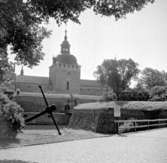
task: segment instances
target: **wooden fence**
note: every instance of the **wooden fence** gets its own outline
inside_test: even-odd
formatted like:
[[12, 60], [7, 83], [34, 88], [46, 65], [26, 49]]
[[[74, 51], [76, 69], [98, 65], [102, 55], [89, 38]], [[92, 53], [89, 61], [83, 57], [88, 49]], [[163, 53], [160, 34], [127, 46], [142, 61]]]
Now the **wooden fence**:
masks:
[[139, 120], [134, 119], [130, 120], [115, 120], [116, 125], [116, 129], [117, 133], [132, 131], [142, 130], [146, 129], [150, 129], [162, 127], [167, 127], [167, 119], [145, 119]]

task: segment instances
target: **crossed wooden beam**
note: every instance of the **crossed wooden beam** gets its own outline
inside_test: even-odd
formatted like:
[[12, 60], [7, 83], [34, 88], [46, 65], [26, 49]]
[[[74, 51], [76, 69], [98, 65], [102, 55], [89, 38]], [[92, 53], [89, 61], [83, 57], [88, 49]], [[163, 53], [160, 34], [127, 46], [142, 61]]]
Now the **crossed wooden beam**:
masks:
[[49, 114], [52, 119], [53, 122], [57, 130], [59, 135], [61, 135], [61, 133], [55, 119], [53, 115], [53, 111], [57, 110], [56, 109], [56, 106], [54, 105], [49, 106], [48, 102], [41, 86], [39, 84], [38, 88], [39, 87], [43, 96], [43, 98], [45, 102], [46, 106], [46, 109], [43, 111], [25, 120], [26, 124], [27, 123], [45, 114]]

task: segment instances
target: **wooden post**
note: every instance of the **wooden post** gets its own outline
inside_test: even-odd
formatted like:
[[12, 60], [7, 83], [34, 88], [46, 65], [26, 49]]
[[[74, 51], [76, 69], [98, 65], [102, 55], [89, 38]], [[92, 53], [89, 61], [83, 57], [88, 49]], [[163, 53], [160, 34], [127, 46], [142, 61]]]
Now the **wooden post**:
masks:
[[116, 129], [114, 130], [116, 130], [116, 134], [119, 134], [119, 120], [118, 122], [119, 118], [120, 117], [115, 117], [116, 123], [116, 127], [115, 125]]
[[149, 130], [149, 119], [147, 122], [148, 128]]
[[119, 134], [119, 121], [118, 123], [119, 117], [121, 117], [120, 105], [119, 107], [118, 103], [117, 105], [115, 101], [114, 112], [115, 126], [115, 130], [116, 134]]
[[136, 121], [134, 121], [135, 132], [136, 132], [136, 128], [137, 124], [136, 126]]

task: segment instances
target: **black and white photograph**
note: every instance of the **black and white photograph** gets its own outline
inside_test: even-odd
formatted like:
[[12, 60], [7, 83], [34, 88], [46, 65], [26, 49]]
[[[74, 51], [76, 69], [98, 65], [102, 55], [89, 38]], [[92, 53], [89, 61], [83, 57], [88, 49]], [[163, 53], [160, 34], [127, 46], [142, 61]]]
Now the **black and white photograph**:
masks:
[[167, 163], [167, 1], [163, 0], [0, 0], [0, 163]]

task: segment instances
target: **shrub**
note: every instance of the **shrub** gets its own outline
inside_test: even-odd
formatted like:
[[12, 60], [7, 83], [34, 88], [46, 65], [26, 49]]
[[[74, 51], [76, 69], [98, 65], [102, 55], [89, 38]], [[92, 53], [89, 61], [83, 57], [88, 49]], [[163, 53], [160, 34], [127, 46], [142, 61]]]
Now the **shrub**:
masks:
[[135, 90], [125, 90], [127, 91], [123, 91], [120, 93], [119, 100], [124, 101], [148, 101], [149, 99], [149, 93], [148, 92], [143, 90], [139, 91]]
[[166, 101], [167, 99], [167, 86], [157, 86], [153, 87], [150, 91], [150, 100], [153, 101]]
[[6, 123], [6, 126], [0, 126], [5, 130], [4, 132], [0, 132], [2, 134], [6, 134], [4, 135], [0, 135], [2, 138], [2, 136], [7, 138], [8, 137], [15, 137], [17, 133], [21, 130], [22, 127], [24, 127], [24, 119], [22, 115], [23, 115], [23, 109], [15, 102], [9, 99], [8, 96], [2, 93], [0, 93], [0, 115], [1, 121], [5, 121], [7, 122], [2, 125], [5, 125]]
[[117, 99], [117, 98], [116, 94], [112, 91], [114, 90], [110, 90], [106, 92], [103, 94], [103, 100], [106, 101], [112, 101]]

